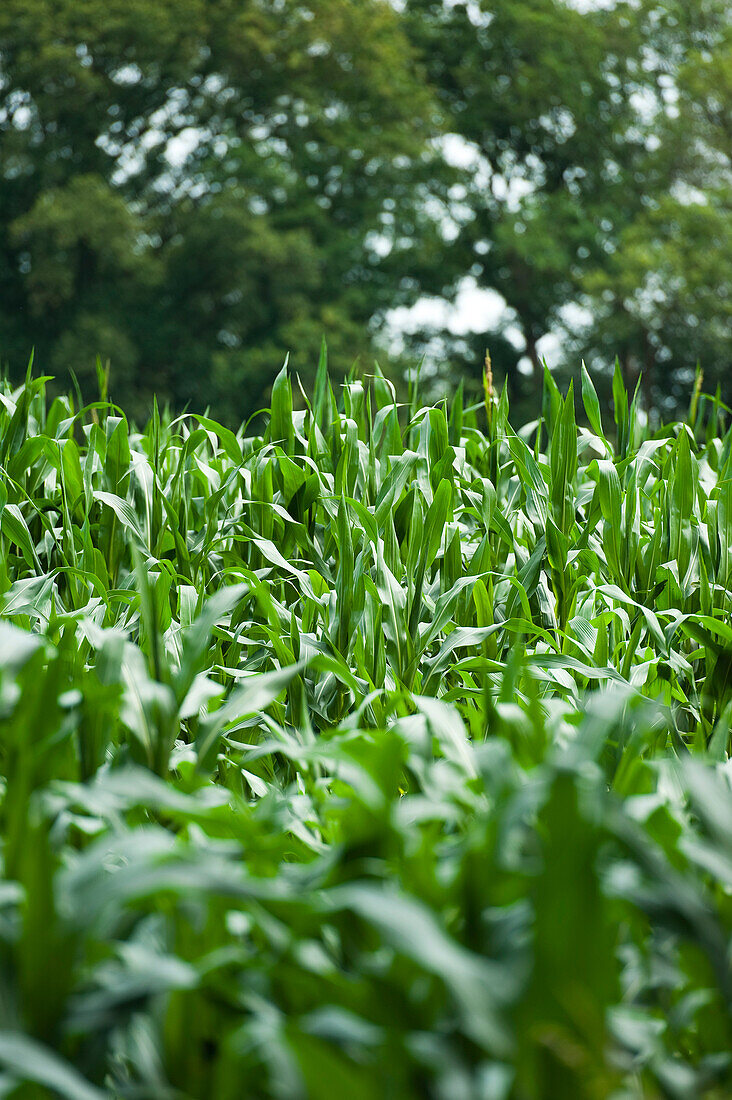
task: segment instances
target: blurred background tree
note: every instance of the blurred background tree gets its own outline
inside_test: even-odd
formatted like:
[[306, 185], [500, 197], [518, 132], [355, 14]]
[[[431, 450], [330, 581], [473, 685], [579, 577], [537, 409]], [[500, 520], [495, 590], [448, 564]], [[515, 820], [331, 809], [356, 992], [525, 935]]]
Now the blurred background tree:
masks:
[[639, 156], [645, 155], [644, 134], [631, 130], [635, 120], [633, 62], [640, 48], [635, 26], [616, 9], [579, 11], [560, 0], [475, 0], [454, 4], [444, 0], [407, 0], [406, 11], [410, 35], [420, 50], [450, 126], [473, 154], [464, 171], [464, 216], [450, 248], [450, 272], [471, 273], [479, 286], [496, 290], [507, 304], [502, 317], [484, 329], [476, 324], [474, 338], [466, 341], [464, 369], [481, 363], [481, 348], [495, 345], [509, 322], [519, 337], [513, 345], [504, 340], [493, 365], [506, 373], [513, 402], [537, 407], [544, 373], [538, 343], [562, 324], [562, 311], [578, 297], [583, 273], [603, 260], [609, 218], [627, 220], [641, 198], [626, 182]]
[[[359, 353], [370, 351], [372, 327], [381, 312], [415, 296], [408, 272], [410, 252], [440, 234], [425, 202], [427, 191], [439, 194], [440, 168], [428, 145], [439, 125], [435, 107], [395, 11], [376, 0], [101, 0], [9, 0], [0, 7], [0, 357], [19, 373], [32, 345], [42, 368], [63, 377], [74, 370], [86, 390], [95, 376], [95, 354], [112, 361], [112, 396], [141, 409], [154, 389], [161, 397], [239, 417], [260, 406], [287, 350], [307, 383], [324, 331], [328, 337], [332, 367], [348, 368]], [[400, 254], [404, 276], [394, 281], [393, 265]], [[380, 263], [391, 247], [389, 271]]]
[[[440, 344], [454, 374], [472, 373], [477, 386], [483, 347], [495, 348], [494, 366], [507, 377], [513, 400], [525, 418], [536, 415], [542, 379], [542, 344], [551, 333], [560, 338], [553, 364], [566, 376], [578, 373], [583, 355], [607, 391], [616, 355], [631, 388], [642, 374], [643, 398], [648, 412], [669, 415], [688, 402], [697, 360], [702, 362], [708, 387], [720, 383], [728, 400], [732, 399], [730, 339], [732, 228], [730, 221], [732, 130], [732, 5], [726, 0], [667, 0], [574, 5], [557, 0], [406, 0], [407, 24], [453, 132], [470, 153], [463, 171], [462, 222], [450, 246], [449, 276], [470, 273], [479, 287], [499, 292], [505, 304], [503, 311], [456, 340], [440, 333]], [[425, 328], [414, 333], [415, 347], [431, 335]]]
[[633, 179], [642, 201], [615, 231], [605, 260], [589, 270], [581, 285], [591, 320], [574, 346], [592, 359], [604, 363], [617, 354], [629, 385], [641, 383], [646, 407], [652, 416], [668, 416], [688, 404], [697, 361], [702, 366], [707, 391], [719, 386], [726, 401], [732, 403], [732, 4], [727, 0], [667, 1], [663, 3], [644, 3], [634, 13], [643, 43], [641, 98], [638, 104], [638, 129], [645, 133], [646, 157]]
[[[686, 403], [698, 359], [707, 381], [732, 401], [730, 330], [732, 307], [732, 3], [728, 0], [657, 0], [577, 5], [563, 0], [107, 0], [6, 0], [0, 10], [0, 358], [18, 376], [33, 345], [39, 365], [66, 383], [72, 369], [92, 397], [96, 354], [112, 362], [112, 396], [135, 412], [147, 406], [152, 392], [235, 421], [263, 404], [286, 352], [308, 387], [324, 333], [336, 372], [378, 356], [396, 379], [425, 352], [435, 389], [478, 384], [485, 346], [490, 347], [497, 376], [507, 379], [517, 419], [536, 415], [545, 352], [561, 374], [576, 373], [583, 355], [602, 389], [617, 355], [629, 386], [639, 381], [650, 415], [669, 415]], [[461, 333], [447, 322], [442, 300], [454, 301], [466, 280], [500, 304], [480, 316], [463, 312]], [[389, 311], [421, 302], [421, 322], [408, 327], [399, 353]]]

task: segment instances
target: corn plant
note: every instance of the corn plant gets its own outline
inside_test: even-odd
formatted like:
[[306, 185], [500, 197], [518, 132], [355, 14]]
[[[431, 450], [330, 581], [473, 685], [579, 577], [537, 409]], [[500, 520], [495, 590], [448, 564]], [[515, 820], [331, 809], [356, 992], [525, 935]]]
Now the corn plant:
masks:
[[158, 1098], [396, 1098], [553, 1100], [558, 1097], [727, 1097], [732, 1089], [732, 802], [728, 761], [732, 712], [732, 430], [720, 399], [696, 398], [687, 420], [650, 433], [616, 374], [613, 430], [606, 429], [590, 375], [583, 371], [580, 405], [547, 375], [541, 423], [514, 431], [505, 393], [466, 408], [462, 396], [425, 408], [414, 383], [403, 407], [378, 367], [333, 391], [323, 353], [311, 400], [282, 369], [261, 434], [231, 431], [204, 415], [159, 412], [140, 428], [105, 399], [80, 408], [71, 397], [48, 398], [43, 377], [0, 391], [0, 836], [0, 1094], [11, 1097]]

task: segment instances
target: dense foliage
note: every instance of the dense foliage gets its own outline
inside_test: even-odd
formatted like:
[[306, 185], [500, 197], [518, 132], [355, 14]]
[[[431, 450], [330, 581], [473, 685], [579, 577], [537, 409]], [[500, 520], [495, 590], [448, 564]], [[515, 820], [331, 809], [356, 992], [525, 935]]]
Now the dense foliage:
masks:
[[[93, 383], [95, 356], [111, 360], [117, 400], [139, 413], [154, 392], [181, 408], [188, 402], [234, 420], [262, 407], [285, 352], [291, 348], [305, 378], [327, 329], [335, 362], [348, 368], [368, 345], [367, 324], [374, 315], [414, 297], [400, 254], [416, 237], [427, 247], [431, 235], [422, 192], [431, 170], [428, 140], [437, 133], [436, 112], [395, 12], [379, 0], [175, 0], [37, 0], [7, 0], [0, 8], [0, 358], [22, 373], [32, 346], [43, 368], [69, 382], [73, 370], [84, 388]], [[388, 267], [374, 242], [376, 235], [394, 246]]]
[[351, 377], [336, 403], [322, 359], [313, 404], [294, 414], [291, 380], [279, 374], [264, 435], [236, 434], [202, 416], [152, 420], [140, 431], [104, 401], [78, 410], [68, 398], [46, 399], [43, 378], [2, 393], [0, 417], [0, 744], [3, 883], [0, 889], [0, 1091], [5, 1096], [180, 1098], [438, 1098], [442, 1100], [729, 1096], [732, 1040], [732, 794], [730, 790], [732, 495], [732, 434], [720, 403], [696, 395], [688, 419], [649, 435], [616, 374], [614, 427], [608, 432], [588, 375], [581, 388], [590, 429], [576, 428], [573, 394], [563, 400], [548, 376], [540, 438], [510, 429], [506, 393], [497, 401], [488, 375], [484, 407], [422, 407], [417, 391], [400, 411], [380, 371], [367, 383]]
[[138, 415], [154, 391], [179, 409], [208, 407], [230, 426], [267, 402], [278, 366], [288, 349], [307, 384], [323, 331], [328, 333], [334, 367], [343, 374], [359, 354], [366, 363], [390, 311], [429, 294], [451, 296], [469, 279], [506, 302], [501, 316], [463, 316], [467, 335], [443, 331], [441, 319], [416, 331], [405, 350], [417, 359], [427, 347], [443, 383], [464, 375], [478, 387], [484, 348], [491, 347], [497, 373], [508, 378], [517, 421], [535, 416], [542, 383], [542, 338], [560, 336], [569, 373], [583, 355], [596, 371], [604, 404], [616, 353], [631, 391], [641, 370], [644, 406], [662, 419], [678, 416], [700, 358], [711, 392], [719, 381], [731, 401], [729, 328], [732, 317], [732, 149], [730, 145], [732, 29], [731, 0], [623, 0], [602, 4], [552, 0], [63, 0], [5, 0], [0, 9], [0, 359], [19, 381], [32, 346], [43, 369], [91, 392], [96, 354], [112, 362], [115, 398]]
[[[573, 373], [582, 355], [604, 370], [603, 388], [609, 390], [614, 359], [619, 358], [627, 389], [633, 389], [641, 373], [645, 410], [679, 414], [700, 358], [711, 389], [720, 381], [729, 402], [731, 361], [727, 334], [732, 316], [732, 150], [728, 120], [732, 114], [732, 9], [729, 0], [647, 0], [578, 4], [556, 0], [405, 0], [407, 24], [450, 128], [466, 141], [454, 239], [444, 247], [447, 276], [470, 273], [479, 285], [499, 292], [510, 308], [494, 327], [477, 325], [459, 340], [446, 340], [452, 364], [474, 373], [486, 343], [497, 352], [511, 385], [514, 405], [533, 417], [537, 404], [525, 396], [542, 390], [541, 339], [549, 333], [563, 334], [565, 371]], [[533, 369], [527, 374], [518, 370], [521, 355]], [[512, 339], [498, 342], [501, 328]]]

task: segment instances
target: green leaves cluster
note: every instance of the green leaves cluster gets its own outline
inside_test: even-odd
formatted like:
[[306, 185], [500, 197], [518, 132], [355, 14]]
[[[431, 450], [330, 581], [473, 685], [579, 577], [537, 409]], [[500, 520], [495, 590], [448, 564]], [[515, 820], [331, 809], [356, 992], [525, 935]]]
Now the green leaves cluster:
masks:
[[462, 138], [453, 239], [444, 249], [443, 270], [451, 276], [471, 276], [478, 286], [498, 291], [508, 307], [497, 320], [473, 317], [466, 335], [440, 334], [455, 376], [477, 375], [485, 346], [491, 346], [496, 369], [507, 377], [519, 420], [536, 416], [542, 388], [542, 337], [561, 336], [560, 367], [571, 377], [582, 355], [605, 377], [604, 403], [617, 356], [629, 390], [641, 376], [644, 406], [659, 422], [685, 408], [698, 359], [712, 390], [718, 383], [729, 403], [730, 361], [728, 335], [732, 300], [730, 222], [732, 166], [728, 118], [731, 114], [732, 9], [728, 0], [688, 4], [680, 0], [647, 0], [580, 5], [557, 0], [406, 0], [405, 11], [409, 35], [418, 48], [447, 121], [446, 128]]
[[323, 331], [329, 334], [333, 367], [341, 378], [359, 355], [364, 363], [389, 339], [388, 314], [427, 295], [452, 299], [467, 280], [506, 304], [497, 320], [472, 314], [462, 335], [433, 324], [403, 335], [403, 349], [389, 348], [393, 378], [428, 349], [440, 393], [459, 377], [477, 389], [485, 347], [490, 346], [497, 375], [508, 379], [516, 422], [539, 415], [546, 336], [560, 337], [568, 377], [583, 356], [604, 381], [599, 396], [609, 412], [612, 367], [617, 354], [628, 390], [642, 377], [643, 406], [659, 422], [685, 408], [697, 359], [730, 404], [728, 334], [732, 304], [730, 0], [646, 0], [577, 5], [569, 0], [281, 0], [83, 0], [5, 0], [0, 17], [0, 362], [19, 381], [30, 351], [67, 389], [74, 373], [87, 397], [93, 390], [96, 355], [112, 364], [112, 395], [139, 418], [148, 415], [153, 392], [177, 410], [207, 407], [230, 427], [270, 402], [270, 386], [287, 351], [309, 389]]
[[84, 393], [93, 392], [95, 357], [112, 363], [113, 395], [130, 410], [147, 415], [153, 392], [176, 407], [212, 408], [231, 424], [264, 406], [283, 354], [293, 348], [303, 377], [316, 357], [324, 330], [332, 334], [331, 350], [343, 373], [368, 346], [369, 321], [415, 292], [393, 277], [374, 241], [391, 241], [395, 257], [409, 251], [417, 237], [434, 235], [434, 219], [422, 206], [434, 159], [428, 144], [437, 131], [436, 109], [395, 11], [380, 0], [315, 0], [311, 3], [215, 0], [145, 0], [84, 3], [7, 0], [0, 17], [0, 359], [19, 375], [33, 346], [39, 361], [68, 387], [74, 372]]
[[153, 417], [140, 431], [111, 404], [46, 398], [45, 379], [33, 379], [0, 397], [0, 742], [2, 867], [0, 899], [0, 1084], [8, 1097], [329, 1097], [347, 1088], [357, 1097], [722, 1097], [729, 1093], [732, 985], [729, 957], [732, 820], [728, 762], [732, 702], [730, 606], [732, 434], [719, 401], [701, 398], [691, 418], [650, 434], [616, 374], [616, 445], [606, 437], [592, 380], [584, 373], [581, 394], [592, 429], [577, 428], [574, 400], [546, 380], [544, 414], [536, 436], [510, 428], [506, 391], [485, 408], [423, 406], [416, 386], [402, 408], [378, 367], [367, 381], [350, 376], [336, 398], [322, 354], [312, 403], [297, 412], [286, 369], [277, 377], [264, 433], [234, 432], [205, 416]]

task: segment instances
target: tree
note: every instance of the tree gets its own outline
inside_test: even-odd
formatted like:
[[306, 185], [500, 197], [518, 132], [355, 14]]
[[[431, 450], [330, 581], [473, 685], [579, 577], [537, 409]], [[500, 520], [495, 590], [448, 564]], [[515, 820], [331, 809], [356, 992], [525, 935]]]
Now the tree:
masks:
[[175, 402], [212, 403], [234, 418], [258, 406], [288, 349], [304, 375], [313, 367], [323, 331], [343, 367], [368, 346], [379, 315], [418, 292], [415, 280], [393, 283], [396, 257], [416, 254], [418, 241], [437, 232], [424, 204], [425, 193], [440, 184], [428, 147], [438, 125], [437, 112], [394, 10], [375, 0], [136, 0], [36, 0], [5, 0], [0, 15], [0, 353], [19, 372], [33, 344], [40, 364], [63, 376], [68, 369], [93, 374], [96, 353], [112, 360], [113, 397], [141, 406], [153, 390]]
[[[479, 372], [485, 346], [497, 349], [493, 364], [504, 369], [519, 415], [529, 418], [538, 412], [543, 370], [537, 344], [552, 331], [563, 336], [563, 372], [576, 374], [582, 356], [609, 379], [616, 354], [631, 387], [641, 378], [645, 406], [671, 415], [687, 402], [697, 357], [702, 359], [708, 383], [721, 382], [732, 401], [729, 342], [732, 255], [729, 225], [732, 199], [732, 7], [728, 0], [692, 4], [671, 0], [580, 7], [558, 0], [406, 0], [407, 25], [452, 129], [472, 155], [455, 196], [457, 232], [440, 260], [447, 289], [466, 274], [501, 294], [509, 308], [503, 320], [455, 343], [443, 334], [445, 353], [459, 371]], [[507, 321], [520, 331], [522, 348], [517, 349], [505, 340]], [[526, 393], [519, 358], [529, 361], [533, 392]], [[585, 321], [569, 308], [583, 306]]]
[[[639, 155], [645, 154], [642, 135], [633, 131], [637, 113], [632, 102], [639, 45], [635, 27], [622, 5], [612, 10], [578, 10], [560, 0], [469, 0], [407, 0], [408, 27], [448, 118], [448, 124], [474, 154], [460, 194], [461, 221], [445, 269], [451, 278], [471, 272], [481, 285], [501, 293], [523, 338], [523, 350], [502, 357], [514, 399], [521, 399], [522, 387], [517, 365], [522, 354], [530, 360], [535, 390], [540, 390], [543, 370], [537, 347], [540, 338], [561, 324], [562, 310], [577, 296], [583, 272], [603, 258], [606, 235], [628, 217], [636, 199], [627, 192], [627, 179]], [[502, 334], [487, 327], [470, 350], [474, 365], [483, 361], [479, 350]]]
[[669, 2], [646, 2], [637, 12], [644, 39], [655, 47], [646, 56], [645, 128], [650, 137], [646, 173], [639, 181], [643, 202], [615, 239], [612, 253], [585, 276], [582, 286], [592, 318], [579, 349], [607, 363], [617, 353], [629, 386], [641, 381], [646, 409], [658, 417], [671, 415], [688, 405], [697, 361], [702, 364], [707, 389], [719, 384], [726, 402], [732, 401], [732, 354], [730, 347], [732, 308], [732, 6], [728, 0], [711, 0], [701, 6]]

